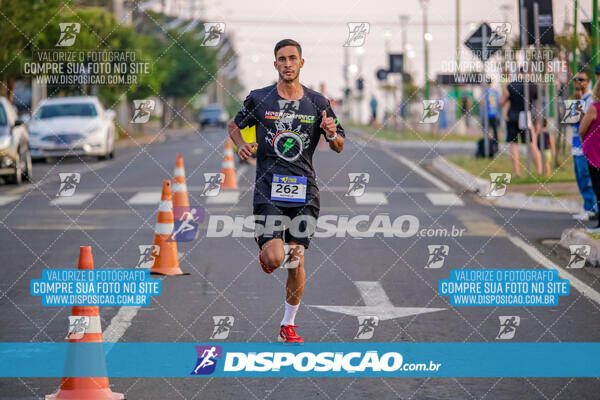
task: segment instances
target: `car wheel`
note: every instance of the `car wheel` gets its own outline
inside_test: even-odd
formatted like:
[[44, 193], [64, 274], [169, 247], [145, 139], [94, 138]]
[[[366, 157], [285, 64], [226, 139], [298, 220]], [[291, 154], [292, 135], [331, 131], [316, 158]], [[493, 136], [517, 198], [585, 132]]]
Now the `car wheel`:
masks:
[[23, 171], [23, 163], [21, 159], [22, 153], [22, 151], [20, 147], [17, 152], [17, 156], [15, 160], [15, 170], [14, 174], [7, 176], [7, 182], [11, 184], [15, 184], [18, 185], [22, 183]]
[[108, 138], [105, 146], [106, 152], [106, 153], [97, 157], [97, 159], [101, 161], [103, 160], [107, 160], [110, 156], [108, 140]]
[[115, 144], [113, 143], [111, 150], [109, 154], [109, 159], [114, 159], [115, 157]]
[[24, 162], [25, 168], [23, 172], [23, 180], [30, 183], [33, 181], [33, 171], [31, 155], [29, 149], [24, 150]]

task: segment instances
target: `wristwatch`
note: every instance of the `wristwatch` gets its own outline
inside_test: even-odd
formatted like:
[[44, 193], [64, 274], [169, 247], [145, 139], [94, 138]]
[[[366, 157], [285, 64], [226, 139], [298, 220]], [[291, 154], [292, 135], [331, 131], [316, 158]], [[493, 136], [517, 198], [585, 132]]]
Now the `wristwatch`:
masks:
[[331, 137], [326, 134], [325, 137], [327, 142], [330, 142], [336, 139], [337, 135], [337, 130], [332, 137], [331, 135]]

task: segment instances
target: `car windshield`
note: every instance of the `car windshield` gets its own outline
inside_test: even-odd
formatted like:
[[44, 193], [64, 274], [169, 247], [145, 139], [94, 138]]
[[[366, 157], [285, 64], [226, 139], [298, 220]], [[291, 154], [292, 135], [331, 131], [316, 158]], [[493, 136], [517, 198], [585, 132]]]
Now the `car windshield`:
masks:
[[92, 103], [67, 103], [63, 104], [51, 104], [42, 106], [36, 114], [35, 118], [40, 119], [45, 119], [59, 117], [81, 116], [82, 117], [94, 117], [98, 115], [95, 105]]
[[203, 111], [202, 109], [202, 114], [205, 115], [220, 115], [221, 111], [220, 109], [204, 109]]
[[0, 126], [6, 126], [8, 122], [7, 119], [5, 111], [3, 106], [0, 103]]

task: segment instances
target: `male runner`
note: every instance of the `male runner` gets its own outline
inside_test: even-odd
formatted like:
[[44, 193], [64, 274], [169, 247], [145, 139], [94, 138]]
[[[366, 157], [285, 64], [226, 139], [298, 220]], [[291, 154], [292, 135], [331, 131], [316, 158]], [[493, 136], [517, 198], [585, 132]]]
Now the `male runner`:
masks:
[[[256, 224], [256, 240], [260, 249], [259, 258], [263, 272], [270, 274], [283, 263], [285, 257], [284, 242], [291, 246], [290, 257], [297, 261], [297, 267], [289, 270], [286, 286], [285, 312], [281, 325], [278, 340], [287, 343], [302, 343], [303, 339], [296, 334], [294, 320], [303, 293], [305, 280], [304, 261], [304, 249], [308, 248], [318, 217], [320, 204], [315, 172], [312, 165], [312, 157], [321, 135], [329, 142], [329, 147], [336, 152], [341, 152], [344, 146], [344, 130], [337, 120], [328, 100], [322, 95], [300, 84], [299, 75], [304, 63], [300, 43], [290, 39], [284, 39], [277, 43], [274, 50], [275, 59], [274, 65], [279, 75], [278, 83], [263, 88], [251, 91], [245, 100], [241, 111], [228, 124], [229, 135], [238, 148], [238, 155], [242, 161], [257, 152], [256, 176], [253, 205]], [[256, 125], [256, 142], [246, 143], [242, 138], [240, 130], [250, 125]], [[274, 217], [281, 221], [292, 220], [291, 225], [279, 224], [276, 230], [270, 223]], [[297, 217], [296, 221], [302, 220], [294, 230], [293, 220]]]

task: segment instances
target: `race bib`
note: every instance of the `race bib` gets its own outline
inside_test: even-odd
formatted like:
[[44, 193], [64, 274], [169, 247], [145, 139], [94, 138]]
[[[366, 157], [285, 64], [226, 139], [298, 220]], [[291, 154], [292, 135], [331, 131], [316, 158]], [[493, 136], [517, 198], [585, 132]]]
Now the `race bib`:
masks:
[[305, 202], [306, 196], [307, 178], [304, 176], [291, 176], [274, 174], [271, 186], [271, 200], [285, 201], [290, 202]]

